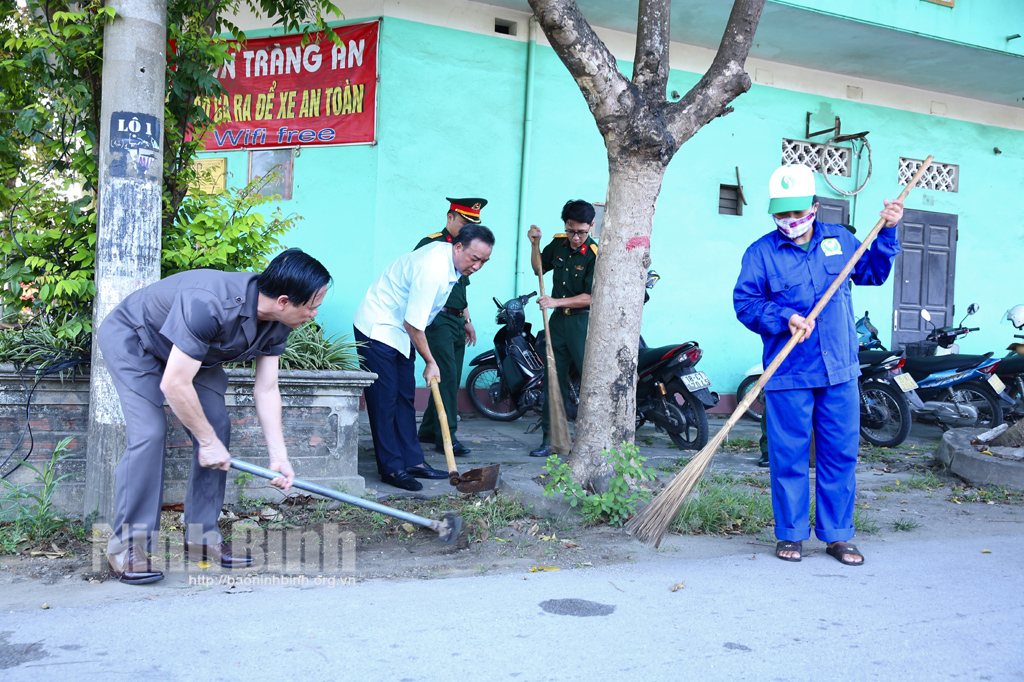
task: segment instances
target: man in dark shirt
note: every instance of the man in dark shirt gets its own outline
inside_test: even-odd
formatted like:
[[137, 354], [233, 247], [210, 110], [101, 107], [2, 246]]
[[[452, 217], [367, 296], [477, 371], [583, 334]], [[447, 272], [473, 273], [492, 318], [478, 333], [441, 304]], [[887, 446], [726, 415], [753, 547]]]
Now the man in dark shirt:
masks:
[[[447, 417], [454, 456], [466, 456], [471, 451], [457, 440], [457, 396], [461, 381], [466, 346], [476, 344], [476, 333], [469, 316], [466, 288], [469, 284], [469, 278], [463, 274], [453, 289], [445, 305], [425, 331], [427, 342], [440, 371], [439, 388]], [[462, 227], [468, 224], [481, 224], [480, 211], [487, 204], [487, 200], [480, 198], [445, 198], [450, 204], [445, 228], [420, 240], [415, 248], [419, 249], [427, 244], [440, 241], [451, 243], [459, 234]], [[418, 433], [419, 442], [433, 443], [436, 451], [443, 452], [443, 439], [436, 409], [431, 399], [426, 407]]]
[[[538, 275], [553, 270], [553, 283], [550, 296], [538, 297], [540, 308], [552, 310], [549, 324], [550, 338], [546, 341], [552, 345], [563, 403], [568, 403], [568, 372], [570, 363], [582, 372], [594, 272], [598, 250], [597, 244], [590, 236], [595, 217], [595, 210], [592, 204], [582, 200], [568, 201], [562, 209], [561, 218], [565, 227], [565, 233], [557, 234], [538, 256], [531, 259], [534, 272]], [[530, 456], [546, 457], [551, 455], [549, 405], [551, 400], [546, 399], [542, 419], [543, 441], [540, 447], [530, 452]], [[541, 230], [533, 224], [527, 235], [533, 243], [540, 243]], [[545, 382], [546, 390], [552, 382]]]
[[185, 505], [185, 555], [199, 559], [211, 558], [227, 568], [251, 566], [250, 557], [235, 557], [219, 533], [217, 521], [224, 499], [229, 457], [230, 424], [224, 398], [228, 382], [221, 363], [255, 360], [254, 405], [269, 448], [270, 469], [282, 474], [270, 482], [286, 491], [295, 479], [284, 442], [278, 375], [278, 356], [283, 352], [289, 332], [314, 318], [332, 279], [320, 262], [295, 248], [277, 255], [262, 274], [197, 270], [176, 274], [130, 294], [106, 317], [96, 333], [103, 360], [118, 393], [127, 428], [127, 447], [116, 469], [114, 532], [108, 543], [107, 552], [111, 575], [128, 584], [142, 584], [162, 579], [163, 573], [153, 570], [145, 553], [159, 529], [167, 422], [164, 409], [164, 399], [192, 436], [194, 452]]

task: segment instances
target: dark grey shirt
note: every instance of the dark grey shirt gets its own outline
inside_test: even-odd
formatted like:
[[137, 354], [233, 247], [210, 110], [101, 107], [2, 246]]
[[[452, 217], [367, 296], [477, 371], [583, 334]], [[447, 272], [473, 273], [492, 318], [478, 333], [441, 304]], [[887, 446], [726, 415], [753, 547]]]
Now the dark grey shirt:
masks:
[[116, 346], [120, 355], [122, 343], [129, 356], [136, 355], [131, 346], [137, 343], [145, 354], [166, 363], [172, 347], [176, 346], [191, 358], [202, 361], [202, 367], [194, 382], [222, 393], [227, 389], [227, 378], [218, 366], [222, 363], [247, 361], [260, 356], [274, 356], [283, 353], [290, 327], [277, 322], [258, 322], [257, 317], [258, 292], [255, 273], [230, 273], [213, 270], [193, 270], [169, 277], [141, 289], [127, 296], [104, 321], [102, 330]]

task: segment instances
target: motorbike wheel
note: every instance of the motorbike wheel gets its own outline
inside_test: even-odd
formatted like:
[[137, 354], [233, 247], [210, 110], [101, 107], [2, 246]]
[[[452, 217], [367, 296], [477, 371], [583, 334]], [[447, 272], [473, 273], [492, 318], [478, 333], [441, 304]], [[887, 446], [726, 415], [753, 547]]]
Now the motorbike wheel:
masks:
[[[764, 413], [765, 407], [762, 393], [751, 405], [747, 411], [743, 414], [743, 417], [758, 422], [762, 420]], [[736, 394], [737, 404], [742, 401], [744, 396], [762, 375], [758, 374], [745, 377], [740, 383], [737, 389]]]
[[978, 411], [978, 418], [972, 423], [968, 423], [964, 420], [957, 422], [946, 422], [947, 426], [960, 427], [978, 427], [993, 428], [1003, 422], [1003, 410], [998, 397], [987, 384], [977, 381], [968, 381], [952, 387], [945, 394], [941, 402], [963, 405], [970, 404]]
[[466, 380], [466, 388], [468, 397], [475, 410], [489, 419], [500, 421], [512, 421], [524, 415], [526, 410], [519, 407], [512, 396], [500, 402], [493, 402], [491, 395], [491, 389], [501, 381], [497, 365], [491, 364], [475, 366], [470, 372]]
[[707, 444], [709, 431], [708, 422], [705, 407], [700, 401], [684, 390], [681, 382], [675, 381], [667, 385], [668, 394], [665, 401], [669, 411], [669, 421], [674, 424], [657, 423], [665, 430], [676, 447], [681, 450], [699, 450]]
[[860, 434], [864, 440], [876, 446], [885, 447], [896, 447], [906, 440], [911, 428], [911, 412], [909, 402], [901, 391], [887, 383], [876, 381], [870, 381], [860, 386], [861, 401], [860, 412]]

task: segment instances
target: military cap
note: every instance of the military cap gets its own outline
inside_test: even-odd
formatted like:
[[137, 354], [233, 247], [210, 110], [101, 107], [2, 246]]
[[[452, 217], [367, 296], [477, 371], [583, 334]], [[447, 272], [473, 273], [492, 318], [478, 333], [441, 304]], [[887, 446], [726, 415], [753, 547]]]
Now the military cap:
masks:
[[481, 209], [488, 203], [487, 200], [479, 198], [445, 198], [450, 204], [449, 210], [457, 213], [464, 217], [468, 222], [478, 224], [481, 222], [480, 213]]

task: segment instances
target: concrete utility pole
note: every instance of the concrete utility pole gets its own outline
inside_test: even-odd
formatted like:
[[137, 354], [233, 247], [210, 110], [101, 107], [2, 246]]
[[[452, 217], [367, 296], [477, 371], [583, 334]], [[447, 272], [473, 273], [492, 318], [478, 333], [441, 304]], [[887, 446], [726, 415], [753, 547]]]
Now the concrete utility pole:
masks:
[[107, 314], [130, 293], [160, 278], [162, 165], [166, 54], [166, 0], [113, 0], [107, 4], [116, 8], [117, 18], [105, 28], [104, 39], [99, 160], [99, 202], [95, 270], [96, 295], [93, 308], [94, 339], [92, 349], [90, 405], [84, 508], [85, 514], [98, 513], [97, 523], [110, 522], [113, 517], [115, 467], [125, 447], [125, 429], [119, 401], [94, 335]]

